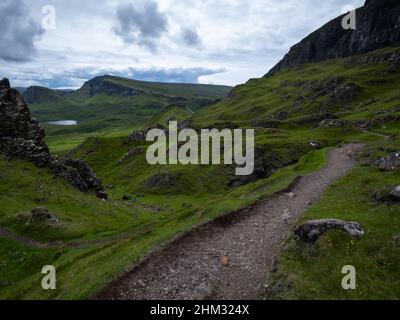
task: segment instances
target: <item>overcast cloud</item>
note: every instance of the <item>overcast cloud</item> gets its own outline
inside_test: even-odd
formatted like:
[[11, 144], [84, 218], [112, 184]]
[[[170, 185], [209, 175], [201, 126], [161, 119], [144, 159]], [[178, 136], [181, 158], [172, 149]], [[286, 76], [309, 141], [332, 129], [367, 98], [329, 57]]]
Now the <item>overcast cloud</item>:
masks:
[[40, 38], [44, 31], [39, 23], [30, 18], [25, 15], [28, 10], [25, 4], [22, 0], [1, 0], [0, 5], [0, 19], [1, 23], [0, 36], [0, 59], [7, 61], [23, 62], [28, 61], [36, 54], [36, 48], [34, 44], [34, 41]]
[[[151, 81], [194, 82], [235, 85], [263, 75], [282, 58], [289, 48], [314, 30], [342, 13], [342, 8], [347, 5], [362, 6], [365, 0], [326, 0], [317, 4], [314, 0], [187, 0], [183, 1], [169, 0], [87, 0], [83, 2], [79, 0], [0, 0], [0, 19], [2, 26], [0, 33], [0, 77], [9, 77], [14, 86], [43, 85], [54, 87], [78, 87], [93, 76], [106, 73]], [[56, 29], [43, 31], [41, 27], [43, 5], [53, 5], [56, 10]]]
[[162, 34], [167, 31], [168, 24], [166, 15], [160, 12], [156, 2], [149, 1], [144, 4], [136, 3], [120, 4], [117, 9], [116, 16], [116, 25], [113, 29], [116, 35], [122, 38], [125, 43], [130, 44], [136, 44], [149, 49], [153, 52], [156, 52], [157, 48], [157, 40], [161, 38]]

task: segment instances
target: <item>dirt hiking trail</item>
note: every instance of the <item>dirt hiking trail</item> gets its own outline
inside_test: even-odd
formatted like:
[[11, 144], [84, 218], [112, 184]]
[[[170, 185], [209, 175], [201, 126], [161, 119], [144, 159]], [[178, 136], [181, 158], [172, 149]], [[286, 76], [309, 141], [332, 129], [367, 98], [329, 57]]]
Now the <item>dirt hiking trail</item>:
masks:
[[274, 260], [284, 242], [288, 237], [301, 216], [310, 205], [319, 201], [328, 187], [348, 172], [357, 163], [351, 156], [362, 148], [362, 144], [350, 144], [329, 151], [327, 157], [327, 165], [322, 169], [298, 180], [289, 193], [282, 193], [258, 202], [252, 206], [236, 213], [209, 223], [194, 230], [150, 255], [108, 286], [95, 298], [100, 299], [164, 300], [185, 299], [245, 300], [250, 299], [263, 299], [266, 276], [272, 269]]

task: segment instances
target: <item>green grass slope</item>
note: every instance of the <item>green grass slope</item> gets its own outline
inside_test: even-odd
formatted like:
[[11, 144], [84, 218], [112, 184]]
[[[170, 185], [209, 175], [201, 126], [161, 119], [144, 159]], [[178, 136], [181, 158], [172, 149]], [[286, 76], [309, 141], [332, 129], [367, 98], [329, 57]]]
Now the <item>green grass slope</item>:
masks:
[[[400, 276], [399, 272], [400, 260], [400, 203], [387, 201], [388, 195], [395, 186], [399, 185], [400, 177], [400, 172], [380, 172], [371, 161], [390, 152], [397, 152], [400, 147], [400, 136], [396, 135], [388, 141], [380, 141], [369, 145], [362, 156], [360, 165], [351, 171], [349, 175], [339, 181], [328, 190], [321, 202], [311, 207], [302, 220], [333, 218], [360, 222], [367, 234], [360, 239], [356, 240], [341, 232], [332, 232], [320, 239], [314, 247], [308, 248], [302, 246], [291, 238], [280, 256], [280, 265], [278, 271], [268, 279], [267, 297], [271, 299], [373, 299], [400, 299]], [[356, 267], [357, 277], [357, 289], [347, 291], [342, 288], [341, 283], [344, 276], [341, 272], [343, 267], [349, 265]]]
[[[107, 108], [122, 107], [126, 98], [97, 95], [87, 98], [80, 96], [69, 102], [81, 110], [82, 116], [93, 111], [103, 102], [104, 119], [90, 122], [96, 135], [73, 149], [85, 132], [81, 131], [79, 137], [69, 129], [52, 129], [50, 137], [53, 146], [88, 162], [107, 187], [109, 199], [105, 202], [89, 194], [81, 194], [48, 172], [21, 161], [10, 161], [0, 158], [0, 196], [2, 205], [0, 209], [0, 226], [16, 234], [59, 245], [47, 249], [31, 248], [11, 240], [1, 239], [0, 260], [0, 298], [68, 299], [89, 297], [150, 250], [195, 225], [241, 208], [287, 187], [296, 177], [318, 169], [324, 164], [326, 150], [341, 143], [360, 141], [372, 146], [382, 143], [384, 135], [395, 135], [400, 126], [396, 119], [399, 100], [398, 88], [400, 73], [395, 66], [384, 63], [357, 63], [344, 59], [304, 66], [282, 72], [271, 78], [252, 80], [247, 84], [236, 88], [225, 100], [213, 106], [201, 109], [194, 114], [182, 107], [155, 108], [157, 112], [143, 114], [141, 125], [164, 123], [173, 117], [185, 119], [188, 115], [195, 127], [256, 127], [256, 162], [264, 169], [246, 181], [238, 181], [231, 166], [149, 166], [145, 158], [147, 143], [127, 142], [126, 137], [132, 129], [127, 120], [126, 127], [115, 126], [114, 115], [107, 114]], [[347, 259], [329, 259], [343, 253], [349, 257], [354, 252], [359, 260], [371, 261], [369, 251], [373, 246], [380, 247], [396, 232], [396, 204], [379, 219], [375, 215], [377, 208], [365, 201], [363, 187], [369, 178], [371, 191], [376, 185], [387, 188], [395, 184], [395, 178], [378, 172], [372, 166], [361, 166], [330, 191], [320, 205], [324, 210], [313, 208], [307, 217], [330, 215], [360, 221], [373, 231], [358, 244], [360, 250], [345, 246], [349, 240], [339, 234], [334, 246], [327, 247], [314, 261], [321, 270], [329, 270], [335, 261], [342, 262]], [[332, 279], [329, 274], [318, 282], [310, 282], [309, 291], [304, 283], [311, 280], [312, 273], [306, 274], [311, 262], [288, 256], [288, 260], [304, 271], [297, 276], [289, 265], [285, 272], [298, 283], [299, 291], [286, 296], [311, 298], [313, 290], [327, 295]], [[42, 264], [53, 264], [58, 270], [58, 291], [43, 291], [40, 287], [41, 276], [40, 272]], [[59, 218], [59, 222], [52, 224], [27, 224], [29, 211], [36, 206], [45, 206]], [[386, 284], [397, 275], [396, 247], [385, 246], [384, 261], [391, 260], [390, 268], [381, 274]], [[339, 118], [343, 123], [339, 126], [315, 126], [325, 118]], [[398, 139], [392, 138], [390, 147], [379, 151], [385, 153], [398, 147]], [[366, 261], [363, 270], [372, 270], [364, 277], [374, 279], [374, 269]], [[373, 285], [365, 287], [365, 296], [373, 296]], [[110, 121], [111, 125], [102, 133], [102, 121]], [[351, 202], [349, 196], [360, 194], [360, 200]], [[317, 150], [309, 142], [318, 141], [322, 148]], [[331, 296], [341, 298], [343, 293], [332, 291]], [[381, 292], [391, 297], [398, 293]], [[80, 100], [84, 99], [86, 104], [83, 109]], [[365, 56], [381, 55], [382, 51]], [[74, 108], [62, 112], [76, 112]], [[398, 52], [395, 47], [387, 52]]]

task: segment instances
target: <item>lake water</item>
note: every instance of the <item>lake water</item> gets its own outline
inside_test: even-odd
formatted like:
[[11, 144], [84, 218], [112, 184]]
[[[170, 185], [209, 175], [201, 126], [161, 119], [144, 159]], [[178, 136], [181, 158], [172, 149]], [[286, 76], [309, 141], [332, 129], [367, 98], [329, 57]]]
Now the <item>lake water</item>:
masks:
[[78, 122], [74, 120], [61, 120], [59, 121], [51, 121], [47, 122], [47, 124], [63, 126], [74, 126], [78, 125]]

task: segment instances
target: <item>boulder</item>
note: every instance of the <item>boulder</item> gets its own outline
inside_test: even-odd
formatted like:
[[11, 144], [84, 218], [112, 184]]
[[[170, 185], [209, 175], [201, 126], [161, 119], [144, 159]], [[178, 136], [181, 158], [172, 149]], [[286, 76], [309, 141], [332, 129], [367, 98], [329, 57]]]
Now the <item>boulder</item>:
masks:
[[398, 186], [392, 190], [390, 194], [391, 197], [396, 200], [400, 200], [400, 186]]
[[91, 168], [84, 161], [77, 159], [67, 159], [63, 161], [59, 161], [58, 159], [53, 159], [50, 164], [50, 167], [56, 175], [66, 180], [73, 186], [83, 192], [88, 192], [86, 191], [93, 190], [97, 192], [103, 191], [102, 183], [96, 176]]
[[96, 196], [100, 199], [107, 200], [108, 198], [108, 194], [105, 192], [101, 190], [100, 190], [96, 192]]
[[37, 208], [32, 209], [29, 221], [31, 224], [45, 222], [58, 222], [58, 218], [47, 209], [39, 207]]
[[339, 128], [344, 126], [344, 122], [342, 120], [336, 119], [324, 119], [326, 120], [322, 120], [318, 125], [318, 127], [323, 128]]
[[309, 142], [310, 146], [315, 149], [320, 149], [322, 148], [322, 144], [316, 141], [313, 141], [313, 140]]
[[178, 176], [176, 174], [166, 173], [158, 173], [149, 178], [145, 183], [145, 187], [149, 189], [158, 189], [169, 188], [175, 186], [177, 183]]
[[362, 228], [359, 223], [355, 222], [348, 222], [340, 220], [332, 219], [326, 219], [322, 220], [315, 220], [309, 221], [305, 223], [298, 227], [295, 231], [295, 235], [302, 241], [306, 243], [314, 244], [319, 238], [329, 231], [335, 229], [342, 230], [354, 237], [358, 237], [362, 236], [366, 233]]
[[400, 168], [400, 152], [396, 152], [386, 157], [383, 157], [376, 161], [376, 164], [380, 170], [385, 171], [392, 171], [396, 170]]

